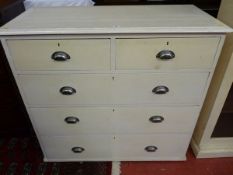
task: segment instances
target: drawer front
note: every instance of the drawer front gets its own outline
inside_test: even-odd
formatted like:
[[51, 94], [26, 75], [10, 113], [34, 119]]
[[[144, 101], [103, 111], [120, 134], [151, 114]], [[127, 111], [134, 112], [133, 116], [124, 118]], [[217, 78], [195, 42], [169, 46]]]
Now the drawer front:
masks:
[[149, 135], [147, 135], [149, 134], [145, 135], [117, 135], [116, 137], [116, 141], [114, 153], [114, 158], [117, 160], [127, 161], [142, 160], [172, 160], [185, 159], [186, 150], [187, 150], [189, 143], [191, 135], [181, 134], [178, 135], [174, 134]]
[[199, 111], [199, 107], [119, 107], [115, 108], [105, 107], [77, 107], [73, 108], [29, 108], [31, 118], [34, 122], [35, 127], [41, 136], [74, 136], [78, 134], [111, 134], [118, 133], [116, 134], [125, 133], [189, 133], [193, 130]]
[[88, 160], [86, 161], [97, 160], [99, 161], [104, 160], [111, 160], [112, 156], [112, 136], [108, 135], [78, 135], [74, 137], [41, 137], [41, 142], [45, 151], [46, 158], [49, 160], [55, 160], [60, 161], [58, 160], [67, 161], [73, 161], [77, 160], [83, 161]]
[[188, 104], [200, 104], [206, 83], [207, 78], [209, 73], [161, 73], [141, 74], [137, 74], [125, 74], [116, 75], [114, 81], [114, 91], [115, 95], [113, 97], [115, 102], [122, 104], [126, 103], [127, 104]]
[[[81, 74], [70, 74], [68, 75], [19, 75], [20, 84], [22, 85], [25, 96], [27, 101], [29, 105], [61, 105], [82, 104], [97, 104], [108, 103], [111, 101], [112, 81], [112, 77], [108, 75], [103, 75]], [[70, 91], [72, 95], [67, 95], [65, 95], [65, 92], [69, 92], [69, 89], [64, 91], [63, 87], [71, 87]], [[76, 91], [72, 94], [72, 88]]]
[[144, 103], [157, 104], [176, 104], [180, 103], [191, 104], [200, 104], [208, 75], [208, 73], [175, 73], [171, 74], [167, 73], [155, 74], [128, 74], [106, 75], [108, 74], [100, 75], [85, 74], [79, 75], [75, 74], [65, 75], [19, 75], [19, 79], [27, 101], [29, 105], [59, 105], [80, 104], [84, 105], [97, 104], [140, 104]]
[[102, 161], [106, 161], [117, 160], [121, 161], [136, 160], [174, 160], [185, 159], [186, 150], [187, 150], [190, 139], [190, 135], [182, 134], [178, 135], [172, 134], [163, 134], [159, 135], [95, 135], [78, 135], [74, 137], [41, 137], [40, 139], [44, 149], [45, 153], [47, 159], [51, 161]]
[[110, 40], [106, 39], [84, 39], [82, 40], [8, 40], [7, 43], [9, 47], [10, 53], [13, 59], [17, 71], [18, 70], [25, 71], [46, 70], [50, 71], [51, 70], [110, 70]]
[[114, 112], [113, 125], [114, 123], [115, 132], [121, 134], [128, 133], [132, 134], [137, 133], [191, 133], [193, 130], [199, 113], [200, 107], [142, 107], [138, 107], [126, 107], [116, 108]]
[[113, 113], [113, 108], [95, 107], [77, 107], [73, 108], [29, 108], [30, 113], [30, 117], [32, 117], [35, 125], [40, 135], [45, 136], [74, 136], [78, 134], [86, 134], [90, 133], [94, 134], [101, 133], [112, 133], [113, 131], [112, 125]]
[[[129, 69], [141, 69], [162, 70], [166, 69], [170, 70], [185, 69], [200, 69], [211, 68], [214, 60], [214, 58], [220, 38], [216, 37], [214, 38], [166, 38], [144, 39], [117, 39], [116, 44], [116, 68], [120, 70]], [[173, 51], [171, 52], [160, 52], [162, 51]]]

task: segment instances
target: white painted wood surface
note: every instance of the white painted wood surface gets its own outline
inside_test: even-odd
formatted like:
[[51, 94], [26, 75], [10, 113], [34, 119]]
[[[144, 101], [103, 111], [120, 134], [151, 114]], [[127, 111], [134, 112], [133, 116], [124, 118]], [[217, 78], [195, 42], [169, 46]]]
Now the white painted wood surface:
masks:
[[[37, 106], [76, 105], [97, 105], [130, 104], [181, 104], [200, 105], [202, 97], [208, 76], [208, 73], [176, 73], [172, 74], [166, 73], [154, 73], [140, 74], [135, 73], [135, 74], [82, 74], [56, 75], [19, 75], [18, 77], [25, 95], [27, 104], [33, 107]], [[76, 89], [76, 93], [72, 95], [64, 95], [60, 93], [60, 88], [67, 86]], [[165, 86], [169, 88], [169, 92], [165, 94], [155, 94], [151, 91], [158, 86]]]
[[[34, 71], [36, 70], [40, 71], [69, 70], [110, 70], [110, 39], [79, 39], [73, 40], [69, 40], [9, 40], [7, 43], [17, 71]], [[70, 59], [66, 61], [55, 61], [51, 58], [54, 52], [58, 51], [66, 52], [70, 57]]]
[[[159, 160], [185, 160], [185, 155], [200, 108], [203, 102], [224, 41], [225, 33], [232, 30], [220, 22], [201, 11], [197, 8], [189, 5], [185, 6], [175, 5], [177, 6], [126, 6], [79, 8], [54, 8], [32, 9], [0, 29], [1, 39], [12, 70], [43, 151], [45, 161], [105, 161], [142, 160], [146, 161]], [[150, 55], [145, 51], [161, 49], [160, 44], [155, 44], [153, 49], [148, 41], [157, 40], [163, 41], [171, 37], [171, 43], [180, 47], [178, 52], [179, 60], [175, 59], [171, 62], [163, 62], [161, 69], [152, 69], [151, 60], [145, 59], [137, 61], [137, 55], [146, 56]], [[46, 59], [30, 58], [34, 55], [27, 52], [21, 53], [20, 48], [38, 53], [41, 47], [47, 58], [51, 53], [46, 49], [56, 48], [53, 41], [61, 41], [64, 49], [71, 50], [72, 55], [80, 55], [77, 51], [81, 52], [82, 58], [78, 56], [78, 61], [63, 67], [48, 63]], [[136, 42], [131, 45], [127, 44], [124, 48], [129, 56], [125, 56], [121, 64], [124, 69], [120, 70], [117, 51], [118, 47], [117, 42], [119, 38], [125, 41], [135, 40], [146, 41], [145, 45], [132, 49]], [[64, 115], [74, 115], [79, 115], [80, 121], [87, 122], [76, 130], [64, 126]], [[155, 129], [148, 126], [148, 115], [153, 115], [159, 113], [165, 117], [164, 123]], [[59, 91], [62, 86], [74, 86], [78, 92], [72, 96], [61, 95]], [[154, 95], [151, 90], [158, 85], [165, 85], [169, 87], [169, 92], [164, 95]], [[159, 151], [149, 155], [144, 149], [147, 144], [154, 144], [159, 147]], [[85, 147], [86, 152], [82, 154], [73, 154], [70, 148], [80, 145]], [[85, 40], [88, 44], [82, 45], [82, 49], [78, 50], [71, 44], [66, 44], [65, 39], [79, 44]], [[137, 52], [134, 61], [130, 56], [130, 52]], [[21, 43], [29, 40], [34, 40], [23, 47]], [[17, 40], [16, 46], [7, 44]], [[22, 55], [16, 63], [17, 55]], [[187, 47], [187, 43], [196, 47]], [[190, 41], [192, 37], [195, 44]], [[190, 59], [189, 64], [186, 59]]]
[[[189, 142], [190, 134], [160, 134], [146, 135], [142, 134], [138, 135], [126, 135], [128, 134], [120, 135], [101, 135], [97, 134], [93, 135], [80, 135], [78, 134], [74, 137], [41, 137], [43, 145], [45, 145], [45, 150], [47, 157], [47, 159], [55, 161], [57, 160], [70, 161], [74, 160], [77, 161], [97, 161], [105, 160], [112, 161], [119, 161], [152, 160], [173, 160], [177, 159], [181, 160], [185, 160], [185, 153], [188, 147]], [[73, 153], [71, 149], [75, 146], [85, 148], [84, 153]], [[158, 149], [156, 152], [147, 152], [144, 147], [156, 145]]]
[[[217, 72], [219, 75], [215, 74], [213, 81], [210, 88], [210, 92], [217, 93], [214, 97], [215, 99], [212, 101], [205, 101], [204, 105], [207, 110], [202, 112], [197, 127], [198, 128], [204, 124], [206, 126], [201, 130], [196, 130], [192, 142], [192, 147], [195, 153], [198, 158], [221, 157], [233, 157], [233, 137], [224, 138], [226, 137], [218, 138], [211, 137], [218, 119], [219, 118], [223, 107], [233, 82], [233, 76], [232, 78], [233, 70], [233, 55], [231, 55], [229, 62], [227, 61], [225, 69], [226, 69], [226, 73], [220, 73], [223, 71], [217, 68]], [[209, 117], [206, 123], [201, 124], [199, 123], [205, 119], [205, 117]], [[222, 55], [221, 59], [228, 58], [226, 53]], [[223, 64], [221, 61], [219, 65], [222, 69]], [[207, 99], [208, 100], [210, 99], [210, 94], [208, 94]], [[215, 82], [216, 87], [212, 86]], [[213, 106], [210, 105], [213, 104]]]
[[192, 5], [158, 5], [154, 6], [106, 6], [84, 7], [41, 8], [30, 9], [14, 20], [2, 27], [0, 31], [0, 35], [21, 35], [44, 34], [97, 34], [104, 33], [108, 34], [119, 33], [183, 33], [220, 33], [231, 32], [232, 29], [224, 25], [224, 24]]
[[[61, 107], [59, 108], [29, 108], [31, 118], [35, 121], [35, 126], [39, 132], [39, 135], [44, 136], [74, 136], [78, 134], [106, 134], [111, 133], [112, 135], [114, 131], [113, 124], [113, 108], [105, 107], [74, 107], [70, 108], [70, 107], [65, 108]], [[65, 118], [70, 116], [77, 117], [80, 121], [75, 124], [68, 124], [65, 122]]]
[[[176, 106], [165, 106], [167, 107], [162, 106], [158, 107], [156, 106], [150, 107], [141, 105], [137, 107], [127, 107], [115, 108], [114, 115], [114, 122], [115, 133], [119, 134], [129, 133], [133, 134], [134, 133], [140, 134], [141, 133], [155, 133], [153, 134], [160, 133], [191, 133], [195, 125], [200, 108], [199, 106], [184, 106], [180, 107]], [[164, 121], [160, 123], [152, 123], [148, 120], [153, 116], [162, 116], [164, 119]]]
[[[199, 118], [192, 140], [191, 144], [195, 154], [199, 158], [224, 157], [233, 157], [233, 137], [225, 137], [217, 138], [211, 137], [212, 134], [221, 112], [229, 91], [232, 85], [233, 81], [233, 33], [227, 35], [225, 45], [224, 43], [223, 51], [221, 55], [213, 77], [213, 79], [210, 85], [209, 91]], [[229, 26], [233, 27], [233, 20], [232, 22], [233, 14], [232, 10], [233, 6], [233, 1], [229, 0], [222, 0], [218, 16], [218, 18], [226, 22]]]
[[[143, 134], [137, 135], [129, 135], [126, 134], [122, 135], [116, 135], [115, 140], [116, 141], [115, 146], [114, 157], [116, 157], [115, 160], [123, 160], [127, 161], [142, 160], [160, 160], [161, 157], [163, 157], [163, 160], [172, 160], [172, 158], [183, 158], [184, 161], [185, 159], [185, 155], [189, 144], [190, 134], [161, 134], [151, 135], [147, 134], [147, 135]], [[157, 151], [153, 152], [149, 152], [145, 151], [145, 147], [147, 147], [148, 146], [155, 146], [157, 147]]]
[[[74, 136], [78, 134], [121, 134], [128, 133], [132, 134], [137, 133], [190, 133], [195, 124], [200, 109], [201, 108], [197, 106], [179, 107], [158, 107], [154, 106], [126, 107], [115, 107], [71, 107], [63, 108], [65, 107], [53, 108], [29, 108], [30, 115], [35, 123], [35, 126], [39, 132], [39, 135], [44, 136]], [[64, 121], [67, 116], [73, 116], [78, 118], [80, 120], [75, 124], [68, 124]], [[165, 119], [160, 123], [152, 123], [149, 119], [153, 116], [161, 116]]]
[[[164, 70], [169, 70], [192, 69], [202, 69], [211, 68], [213, 64], [214, 58], [218, 44], [219, 44], [220, 38], [217, 37], [213, 38], [167, 38], [133, 39], [116, 39], [116, 69], [122, 70], [139, 69]], [[162, 60], [155, 57], [161, 50], [169, 50], [175, 53], [175, 58], [168, 60]]]
[[[112, 151], [113, 145], [113, 136], [111, 135], [86, 135], [88, 134], [82, 135], [78, 135], [78, 134], [74, 137], [41, 137], [42, 144], [44, 145], [45, 149], [46, 158], [50, 160], [54, 159], [68, 161], [66, 160], [73, 161], [71, 160], [80, 161], [100, 161], [107, 160], [111, 161], [113, 153]], [[85, 149], [82, 153], [74, 153], [72, 150], [73, 147], [81, 147]]]

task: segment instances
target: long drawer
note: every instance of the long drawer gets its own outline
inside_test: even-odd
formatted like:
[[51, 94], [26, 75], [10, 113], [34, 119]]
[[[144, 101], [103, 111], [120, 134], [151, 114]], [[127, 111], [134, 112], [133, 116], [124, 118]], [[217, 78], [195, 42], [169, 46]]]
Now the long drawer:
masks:
[[217, 48], [220, 38], [218, 37], [214, 37], [210, 38], [159, 38], [137, 39], [116, 39], [116, 69], [141, 69], [162, 70], [169, 69], [167, 70], [190, 69], [204, 69], [212, 67]]
[[79, 39], [77, 40], [8, 40], [7, 42], [16, 70], [32, 71], [39, 70], [39, 71], [44, 70], [52, 71], [53, 70], [110, 70], [110, 39]]
[[77, 160], [82, 161], [91, 161], [98, 160], [96, 161], [113, 160], [125, 161], [154, 160], [185, 160], [185, 151], [188, 147], [190, 135], [186, 134], [156, 134], [150, 135], [145, 135], [77, 135], [74, 137], [41, 137], [40, 139], [42, 144], [45, 151], [46, 158], [51, 161], [73, 161]]
[[194, 127], [199, 111], [199, 107], [191, 106], [193, 107], [157, 107], [153, 106], [149, 107], [142, 107], [116, 107], [112, 108], [108, 107], [88, 107], [56, 108], [30, 108], [29, 111], [35, 126], [37, 130], [39, 135], [44, 136], [74, 136], [78, 134], [106, 134], [137, 133], [191, 133]]
[[42, 145], [45, 150], [45, 155], [48, 160], [59, 161], [71, 161], [80, 160], [85, 161], [90, 161], [94, 160], [98, 161], [105, 160], [111, 160], [112, 156], [112, 151], [113, 137], [110, 135], [77, 135], [74, 137], [42, 137], [40, 138]]
[[26, 103], [29, 105], [68, 105], [72, 104], [79, 105], [102, 104], [141, 104], [145, 103], [156, 104], [194, 104], [199, 105], [202, 97], [209, 73], [172, 73], [174, 74], [166, 73], [146, 73], [144, 74], [117, 74], [113, 75], [105, 74], [84, 74], [38, 75], [19, 75], [18, 77], [26, 99]]

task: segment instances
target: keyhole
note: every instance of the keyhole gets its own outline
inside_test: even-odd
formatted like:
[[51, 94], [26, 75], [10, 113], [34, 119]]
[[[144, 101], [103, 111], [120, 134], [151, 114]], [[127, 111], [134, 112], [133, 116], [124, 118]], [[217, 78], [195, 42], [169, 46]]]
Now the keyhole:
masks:
[[112, 80], [116, 79], [114, 78], [116, 77], [112, 77]]
[[169, 42], [167, 41], [166, 45], [169, 45]]
[[58, 47], [60, 47], [60, 43], [58, 43]]

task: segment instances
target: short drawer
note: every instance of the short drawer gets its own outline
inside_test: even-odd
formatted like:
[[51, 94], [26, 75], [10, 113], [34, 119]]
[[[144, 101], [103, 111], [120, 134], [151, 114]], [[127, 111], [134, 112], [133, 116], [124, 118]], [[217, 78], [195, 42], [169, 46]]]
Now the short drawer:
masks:
[[137, 134], [150, 133], [155, 133], [153, 134], [162, 133], [192, 133], [199, 113], [200, 107], [195, 106], [189, 107], [167, 107], [159, 106], [161, 107], [156, 106], [146, 107], [139, 106], [137, 107], [126, 107], [116, 108], [114, 112], [113, 123], [115, 129], [115, 133], [122, 134], [127, 133], [132, 134], [139, 133]]
[[49, 71], [56, 70], [110, 70], [110, 40], [106, 39], [79, 39], [77, 40], [8, 40], [7, 42], [16, 70], [23, 71], [36, 71], [45, 70]]
[[38, 132], [42, 136], [74, 136], [78, 134], [95, 134], [136, 133], [191, 133], [193, 129], [197, 119], [199, 111], [199, 107], [158, 107], [155, 106], [151, 107], [87, 107], [47, 108], [29, 108], [30, 116], [34, 122], [34, 125]]
[[139, 160], [143, 161], [164, 160], [185, 160], [185, 156], [189, 143], [191, 137], [191, 133], [190, 135], [182, 134], [162, 134], [150, 135], [146, 134], [148, 135], [116, 135], [115, 137], [116, 144], [115, 142], [114, 157], [115, 160], [126, 161], [132, 161]]
[[35, 127], [39, 133], [39, 135], [46, 136], [74, 136], [78, 134], [88, 134], [113, 133], [113, 127], [112, 123], [113, 117], [113, 108], [95, 107], [68, 107], [66, 108], [62, 107], [60, 108], [29, 108], [30, 116], [34, 122]]
[[138, 39], [116, 39], [116, 69], [120, 70], [133, 69], [167, 70], [194, 69], [204, 69], [211, 68], [213, 64], [214, 59], [217, 49], [220, 38], [216, 37], [210, 38], [205, 37], [203, 38], [170, 38]]
[[112, 156], [112, 145], [113, 137], [109, 135], [77, 135], [74, 137], [40, 137], [41, 142], [45, 152], [45, 156], [48, 161], [92, 161], [111, 160]]
[[206, 81], [208, 77], [209, 73], [144, 73], [139, 73], [135, 74], [120, 74], [115, 76], [113, 90], [114, 88], [113, 95], [113, 101], [120, 104], [163, 104], [167, 105], [168, 104], [192, 104], [199, 105], [201, 101], [204, 91], [206, 85]]
[[118, 74], [114, 75], [102, 74], [84, 74], [54, 75], [19, 75], [19, 80], [24, 94], [26, 98], [26, 102], [30, 105], [68, 105], [72, 104], [76, 105], [115, 104], [191, 104], [199, 105], [203, 95], [207, 79], [209, 74], [207, 73], [175, 73], [171, 74], [167, 73], [154, 73], [150, 74]]
[[63, 75], [65, 74], [57, 75], [59, 74], [53, 75], [19, 75], [19, 80], [22, 87], [23, 88], [23, 92], [26, 98], [26, 102], [30, 105], [42, 105], [47, 107], [47, 105], [61, 105], [82, 104], [103, 104], [110, 103], [112, 98], [112, 76], [101, 74], [103, 75], [87, 74], [71, 74]]

